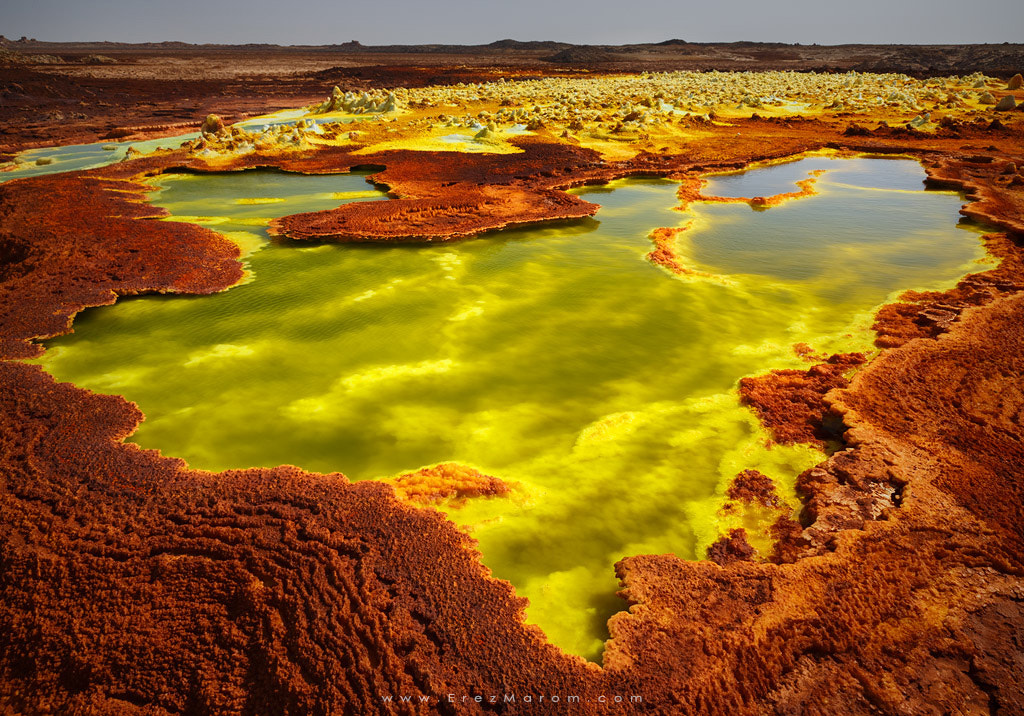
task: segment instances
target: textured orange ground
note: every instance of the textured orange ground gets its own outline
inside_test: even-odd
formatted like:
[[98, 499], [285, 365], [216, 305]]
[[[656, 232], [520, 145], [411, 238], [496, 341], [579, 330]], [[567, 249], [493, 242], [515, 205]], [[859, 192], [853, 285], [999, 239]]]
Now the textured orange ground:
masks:
[[754, 407], [764, 425], [771, 430], [775, 439], [781, 443], [817, 443], [823, 447], [833, 437], [824, 422], [828, 412], [824, 401], [827, 394], [835, 388], [845, 388], [849, 383], [845, 375], [864, 362], [865, 358], [861, 353], [835, 354], [805, 371], [793, 370], [776, 370], [766, 375], [740, 379], [739, 388], [742, 401]]
[[[481, 565], [471, 541], [438, 512], [399, 502], [390, 486], [284, 468], [205, 473], [123, 441], [142, 417], [135, 405], [54, 381], [39, 368], [8, 360], [35, 352], [26, 339], [65, 332], [76, 310], [144, 290], [214, 291], [238, 278], [237, 250], [206, 229], [149, 219], [130, 177], [196, 162], [179, 153], [86, 172], [0, 186], [0, 296], [0, 710], [15, 713], [284, 713], [288, 714], [475, 713], [841, 714], [1024, 713], [1024, 517], [1024, 293], [1020, 267], [1022, 212], [1020, 120], [1008, 128], [962, 127], [939, 137], [893, 131], [845, 136], [845, 123], [753, 121], [693, 144], [612, 164], [565, 146], [526, 145], [527, 155], [445, 157], [400, 152], [354, 157], [339, 149], [295, 159], [258, 157], [245, 162], [308, 171], [370, 163], [387, 167], [380, 178], [401, 198], [383, 225], [380, 203], [351, 204], [339, 211], [279, 224], [329, 237], [342, 224], [381, 239], [421, 235], [417, 202], [429, 195], [434, 212], [451, 211], [443, 237], [522, 220], [503, 203], [525, 194], [554, 197], [528, 218], [557, 218], [567, 205], [558, 188], [642, 172], [691, 178], [700, 172], [825, 146], [923, 156], [936, 180], [966, 187], [980, 200], [969, 208], [1004, 231], [988, 239], [1003, 266], [966, 279], [948, 294], [915, 294], [879, 315], [881, 354], [847, 381], [769, 380], [747, 396], [782, 439], [804, 439], [827, 408], [846, 426], [845, 448], [798, 479], [807, 505], [800, 524], [780, 519], [774, 562], [688, 562], [669, 555], [635, 555], [615, 566], [631, 609], [612, 618], [603, 669], [547, 646], [539, 629], [522, 624], [522, 602]], [[617, 696], [641, 696], [642, 703], [610, 707], [597, 700]], [[733, 534], [723, 550], [743, 557], [742, 534]], [[551, 697], [581, 696], [578, 706], [553, 706]], [[413, 695], [411, 705], [381, 700]]]
[[0, 187], [0, 339], [0, 358], [29, 357], [42, 351], [27, 340], [69, 333], [72, 317], [84, 307], [112, 304], [118, 296], [152, 292], [212, 293], [234, 284], [242, 277], [238, 249], [220, 234], [194, 225], [141, 220], [168, 215], [166, 211], [144, 203], [147, 186], [117, 178], [115, 169], [101, 176], [96, 173], [75, 173], [11, 182]]
[[[390, 187], [400, 198], [351, 211], [346, 205], [333, 210], [294, 215], [272, 221], [269, 232], [289, 238], [342, 241], [418, 240], [443, 240], [462, 238], [485, 231], [533, 221], [582, 218], [595, 214], [599, 206], [552, 188], [565, 185], [567, 176], [577, 177], [600, 166], [600, 155], [590, 150], [528, 139], [521, 142], [524, 154], [501, 154], [457, 155], [457, 162], [441, 153], [410, 151], [388, 152], [385, 170], [372, 178]], [[319, 152], [314, 161], [299, 164], [304, 171], [330, 169], [337, 160], [334, 151]], [[346, 161], [368, 161], [354, 157]]]

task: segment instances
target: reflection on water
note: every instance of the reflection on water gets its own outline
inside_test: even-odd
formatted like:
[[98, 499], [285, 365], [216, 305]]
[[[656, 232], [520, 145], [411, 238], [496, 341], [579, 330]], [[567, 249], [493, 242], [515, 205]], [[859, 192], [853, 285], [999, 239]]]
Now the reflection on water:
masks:
[[[65, 172], [97, 168], [121, 161], [126, 157], [127, 149], [132, 147], [144, 153], [153, 151], [159, 147], [169, 148], [178, 147], [181, 143], [199, 137], [198, 131], [173, 137], [141, 141], [104, 142], [27, 150], [17, 156], [23, 162], [15, 168], [7, 171], [0, 172], [0, 182]], [[49, 163], [35, 164], [40, 159]]]
[[773, 196], [799, 190], [796, 182], [809, 178], [813, 172], [823, 170], [827, 173], [825, 179], [831, 183], [870, 189], [923, 191], [925, 175], [917, 162], [904, 159], [859, 159], [853, 160], [824, 155], [812, 155], [797, 160], [773, 164], [753, 170], [708, 176], [703, 193], [708, 196], [737, 197]]

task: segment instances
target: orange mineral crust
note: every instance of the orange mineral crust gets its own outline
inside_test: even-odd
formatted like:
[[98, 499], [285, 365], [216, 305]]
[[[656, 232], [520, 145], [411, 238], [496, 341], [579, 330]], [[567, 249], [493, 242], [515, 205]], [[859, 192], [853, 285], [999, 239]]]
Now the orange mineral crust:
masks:
[[781, 507], [782, 503], [776, 491], [773, 481], [762, 473], [756, 470], [747, 469], [737, 474], [731, 482], [726, 494], [730, 500], [748, 503], [758, 503], [768, 507], [776, 508]]
[[138, 409], [118, 397], [94, 395], [68, 384], [57, 384], [37, 367], [4, 361], [0, 366], [2, 509], [3, 579], [0, 618], [3, 648], [1, 702], [7, 711], [39, 713], [42, 693], [55, 712], [135, 713], [143, 704], [158, 713], [388, 713], [381, 696], [591, 691], [599, 684], [598, 671], [546, 644], [536, 628], [522, 624], [521, 603], [508, 584], [487, 578], [469, 539], [437, 512], [402, 506], [386, 485], [369, 482], [350, 485], [343, 475], [311, 475], [291, 467], [214, 474], [188, 470], [182, 461], [121, 443], [142, 417]]
[[212, 293], [236, 283], [242, 275], [237, 246], [215, 232], [195, 225], [148, 220], [166, 215], [165, 211], [145, 204], [146, 185], [85, 172], [8, 182], [0, 188], [0, 358], [29, 357], [42, 351], [29, 340], [69, 333], [73, 316], [85, 307], [111, 304], [120, 296], [154, 292]]
[[457, 505], [469, 498], [507, 495], [512, 489], [509, 484], [496, 477], [485, 475], [470, 467], [454, 463], [443, 463], [435, 466], [400, 475], [386, 481], [394, 487], [396, 497], [414, 503], [425, 505], [447, 502]]
[[[387, 169], [373, 176], [373, 181], [388, 185], [397, 199], [352, 211], [345, 206], [333, 210], [294, 215], [273, 220], [270, 233], [293, 239], [347, 241], [389, 240], [442, 240], [467, 237], [484, 231], [543, 220], [584, 218], [597, 212], [597, 205], [548, 187], [566, 183], [566, 175], [576, 176], [600, 165], [600, 157], [595, 152], [561, 144], [522, 141], [523, 154], [464, 155], [453, 161], [450, 153], [406, 151], [389, 152], [380, 159]], [[379, 155], [370, 155], [374, 164]]]
[[827, 361], [815, 365], [806, 371], [792, 370], [776, 370], [761, 376], [740, 379], [739, 389], [742, 400], [755, 409], [764, 425], [770, 429], [775, 440], [780, 443], [816, 443], [823, 445], [831, 437], [825, 425], [826, 412], [825, 397], [832, 389], [848, 386], [846, 374], [864, 362], [865, 358], [861, 353], [832, 355]]
[[[1005, 125], [961, 124], [930, 133], [880, 127], [846, 134], [847, 121], [738, 120], [616, 160], [549, 136], [517, 142], [522, 154], [481, 155], [395, 150], [355, 155], [359, 145], [240, 157], [215, 164], [177, 150], [92, 171], [7, 183], [0, 194], [0, 713], [547, 714], [551, 713], [720, 714], [1024, 713], [1024, 526], [1019, 508], [1024, 496], [1024, 337], [1020, 239], [1022, 188], [1007, 168], [1024, 164], [1019, 118]], [[396, 199], [281, 219], [274, 228], [282, 235], [313, 240], [447, 238], [593, 208], [559, 189], [634, 174], [687, 178], [822, 148], [922, 157], [933, 179], [966, 188], [979, 200], [966, 209], [1002, 230], [987, 241], [1002, 264], [942, 294], [913, 294], [878, 315], [880, 353], [850, 376], [860, 357], [839, 355], [811, 368], [746, 380], [743, 393], [780, 441], [821, 441], [826, 414], [842, 431], [842, 449], [799, 477], [800, 521], [778, 518], [773, 555], [753, 555], [741, 531], [722, 536], [713, 561], [691, 562], [669, 555], [636, 555], [615, 565], [629, 609], [613, 616], [601, 668], [549, 646], [538, 628], [523, 624], [523, 600], [482, 566], [472, 540], [435, 509], [405, 503], [400, 496], [442, 500], [500, 493], [509, 487], [467, 468], [444, 465], [383, 484], [308, 473], [293, 467], [208, 473], [125, 442], [143, 416], [132, 403], [56, 382], [39, 368], [10, 360], [37, 353], [30, 339], [66, 332], [79, 309], [143, 291], [213, 292], [241, 277], [238, 249], [205, 228], [156, 220], [134, 179], [171, 170], [205, 171], [264, 166], [316, 173], [374, 164]], [[750, 473], [735, 483], [736, 498], [772, 498], [765, 481]], [[957, 308], [949, 319], [933, 320], [944, 304]]]

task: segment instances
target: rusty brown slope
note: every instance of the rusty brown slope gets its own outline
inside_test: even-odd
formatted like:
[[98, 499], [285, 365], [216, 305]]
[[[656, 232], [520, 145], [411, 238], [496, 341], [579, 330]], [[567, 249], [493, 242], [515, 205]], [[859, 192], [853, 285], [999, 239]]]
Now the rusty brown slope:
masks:
[[[678, 714], [987, 712], [1022, 713], [1024, 621], [1019, 497], [1021, 488], [1023, 297], [1005, 275], [940, 330], [907, 337], [860, 372], [849, 387], [825, 399], [847, 424], [848, 448], [800, 478], [808, 501], [807, 528], [783, 541], [779, 563], [690, 563], [668, 555], [631, 557], [617, 566], [631, 610], [614, 617], [603, 670], [547, 646], [538, 630], [522, 624], [521, 604], [507, 584], [490, 579], [468, 539], [438, 513], [402, 505], [387, 486], [285, 468], [206, 473], [121, 441], [142, 418], [137, 408], [115, 396], [98, 396], [52, 379], [36, 367], [5, 360], [0, 365], [0, 702], [13, 713], [552, 713], [551, 695], [582, 697], [576, 712], [609, 712], [597, 698], [636, 695], [643, 699], [619, 712]], [[140, 219], [139, 194], [110, 192], [98, 177], [126, 178], [180, 159], [0, 186], [0, 232], [5, 248], [3, 357], [28, 354], [26, 339], [66, 331], [74, 311], [137, 290], [215, 290], [238, 270], [234, 248], [186, 225]], [[950, 151], [949, 172], [1001, 199], [989, 219], [1012, 229], [1020, 189], [996, 181], [996, 166], [976, 173]], [[73, 196], [94, 187], [85, 212], [52, 210], [45, 196]], [[682, 172], [683, 161], [640, 158], [632, 171], [655, 165]], [[427, 704], [383, 702], [401, 695], [428, 697]], [[1014, 257], [1021, 247], [1007, 234], [997, 240]], [[131, 248], [142, 254], [134, 263], [112, 264]], [[750, 160], [749, 147], [736, 146], [730, 161]], [[499, 695], [497, 706], [460, 698]]]

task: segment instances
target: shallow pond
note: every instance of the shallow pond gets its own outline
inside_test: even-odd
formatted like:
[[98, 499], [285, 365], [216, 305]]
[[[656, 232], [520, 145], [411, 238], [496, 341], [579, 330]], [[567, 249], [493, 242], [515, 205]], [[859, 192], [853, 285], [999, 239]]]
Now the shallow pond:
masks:
[[[144, 154], [149, 153], [161, 148], [170, 149], [179, 147], [182, 143], [198, 138], [200, 133], [196, 131], [178, 135], [146, 140], [108, 141], [84, 144], [40, 148], [27, 150], [18, 154], [18, 164], [0, 173], [0, 183], [12, 180], [101, 167], [124, 160], [130, 147]], [[243, 120], [234, 125], [251, 132], [257, 132], [266, 127], [275, 127], [283, 124], [291, 125], [308, 114], [304, 109], [280, 111]], [[376, 119], [376, 115], [366, 116], [342, 116], [336, 115], [311, 117], [319, 124], [334, 122], [347, 123]], [[45, 163], [37, 164], [41, 160]]]
[[[18, 156], [21, 163], [11, 169], [0, 172], [0, 182], [79, 170], [93, 169], [125, 160], [129, 146], [141, 152], [151, 152], [161, 147], [166, 148], [178, 147], [181, 143], [198, 137], [199, 133], [195, 132], [171, 137], [141, 141], [114, 141], [33, 149], [22, 152]], [[48, 163], [36, 164], [39, 159]]]
[[[271, 173], [164, 176], [152, 202], [229, 234], [248, 247], [254, 280], [218, 295], [203, 297], [144, 296], [82, 313], [72, 335], [52, 340], [42, 364], [59, 379], [136, 401], [148, 417], [131, 440], [211, 470], [290, 463], [314, 471], [342, 471], [355, 480], [389, 476], [445, 461], [458, 461], [518, 485], [509, 498], [479, 499], [447, 512], [479, 540], [484, 563], [531, 601], [527, 614], [559, 646], [592, 659], [599, 657], [609, 615], [622, 608], [612, 564], [628, 554], [671, 552], [695, 560], [727, 525], [756, 527], [768, 514], [720, 515], [724, 490], [737, 471], [753, 467], [772, 477], [795, 509], [794, 477], [824, 457], [810, 446], [768, 447], [764, 430], [735, 393], [738, 379], [774, 368], [807, 367], [792, 350], [801, 341], [822, 352], [872, 349], [872, 313], [902, 289], [948, 287], [984, 257], [979, 232], [957, 221], [961, 200], [956, 194], [922, 191], [923, 170], [911, 161], [814, 158], [713, 180], [709, 195], [786, 193], [812, 169], [824, 168], [816, 195], [757, 212], [745, 204], [701, 204], [679, 213], [674, 181], [628, 179], [575, 192], [602, 206], [595, 218], [567, 224], [502, 231], [462, 243], [419, 245], [308, 245], [268, 242], [263, 228], [270, 217], [381, 197], [360, 175], [317, 177]], [[709, 277], [677, 277], [645, 260], [652, 228], [688, 224], [678, 240], [678, 252]]]

